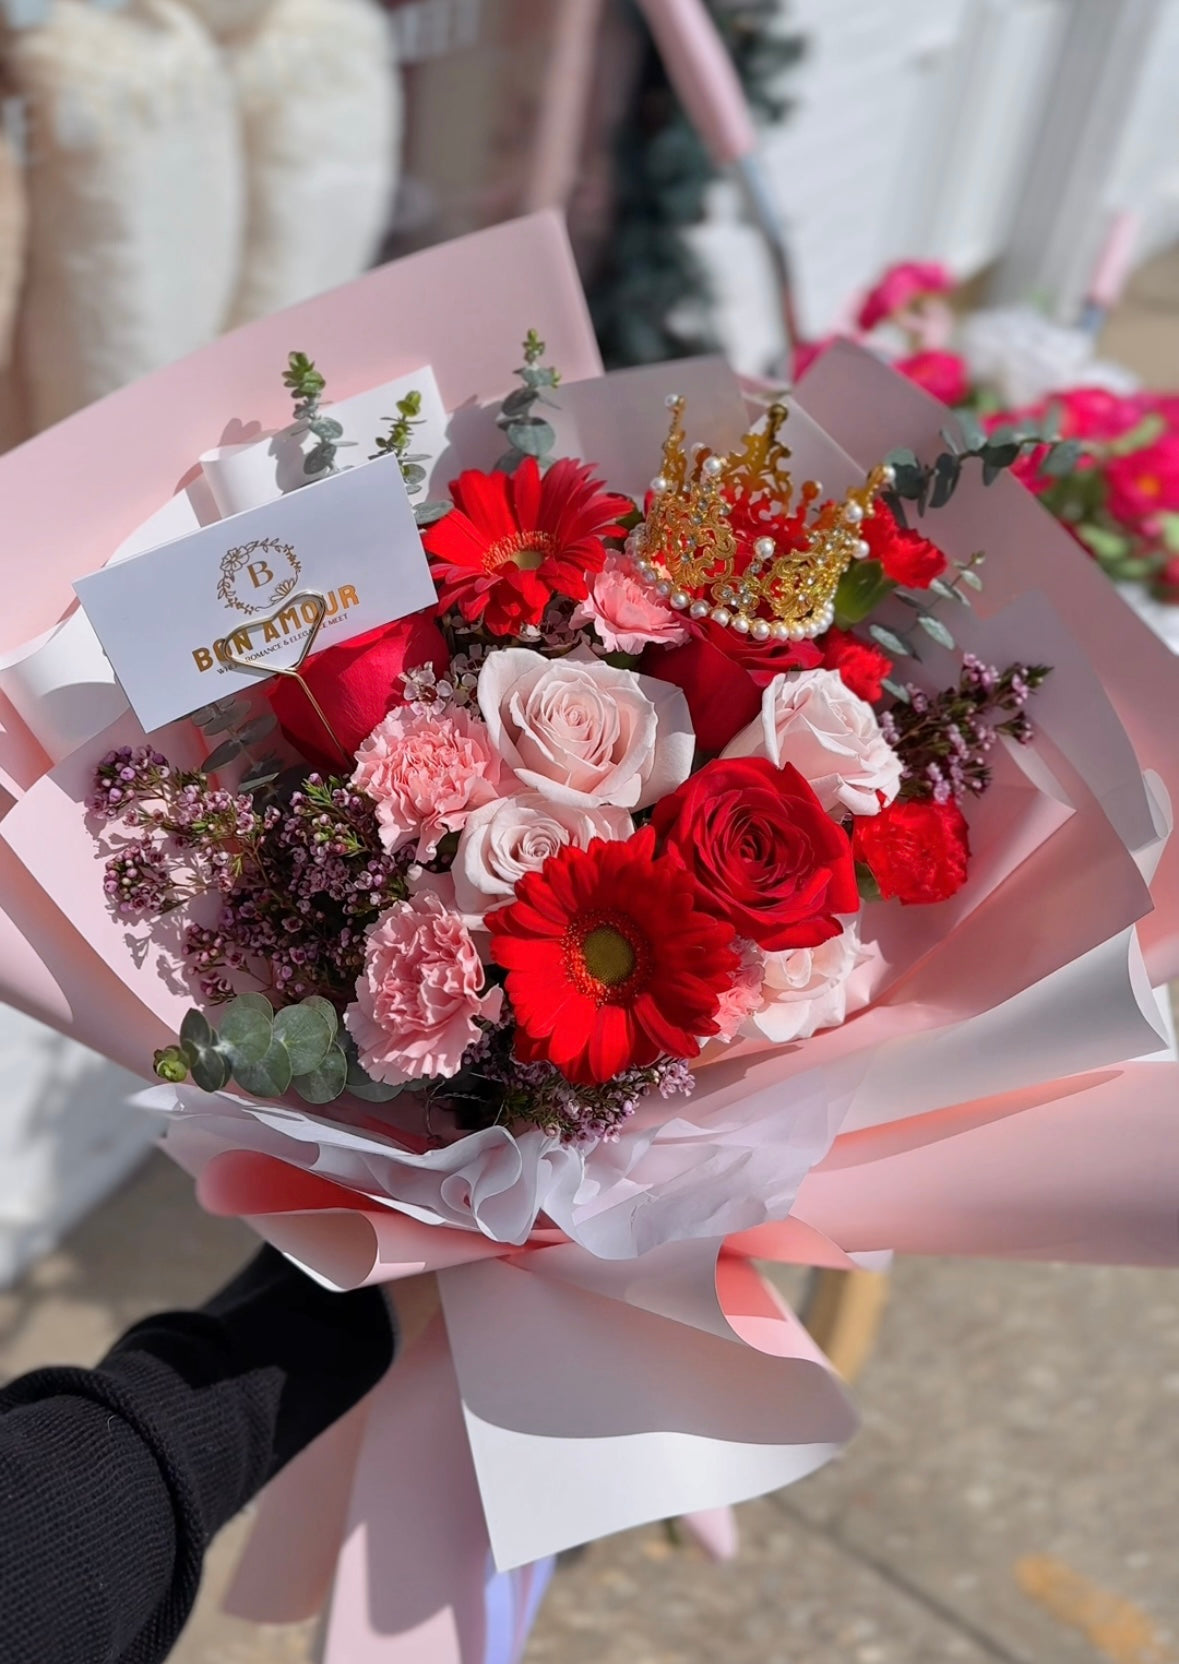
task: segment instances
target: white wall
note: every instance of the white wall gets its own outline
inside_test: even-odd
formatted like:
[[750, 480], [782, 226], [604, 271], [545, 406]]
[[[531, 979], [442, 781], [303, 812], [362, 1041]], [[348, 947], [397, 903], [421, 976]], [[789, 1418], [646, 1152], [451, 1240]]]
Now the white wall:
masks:
[[[893, 259], [942, 259], [962, 279], [997, 266], [1006, 296], [1043, 297], [1064, 313], [1078, 306], [1113, 208], [1142, 205], [1147, 222], [1140, 257], [1179, 237], [1179, 0], [887, 0], [782, 0], [783, 26], [807, 37], [808, 55], [785, 83], [797, 102], [783, 125], [765, 135], [764, 156], [793, 250], [802, 332], [814, 338], [847, 322], [856, 297]], [[709, 220], [694, 239], [714, 278], [724, 342], [743, 370], [763, 370], [780, 339], [770, 270], [733, 187], [725, 182], [714, 189]]]

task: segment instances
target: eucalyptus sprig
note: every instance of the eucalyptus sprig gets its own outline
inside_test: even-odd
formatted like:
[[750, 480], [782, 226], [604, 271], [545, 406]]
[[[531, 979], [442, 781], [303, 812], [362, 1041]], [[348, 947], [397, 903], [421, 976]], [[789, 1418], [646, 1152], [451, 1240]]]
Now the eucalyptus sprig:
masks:
[[[370, 460], [392, 455], [398, 458], [403, 481], [411, 499], [423, 489], [428, 476], [423, 464], [429, 460], [425, 453], [410, 453], [414, 432], [425, 421], [421, 415], [422, 397], [420, 391], [413, 389], [396, 402], [396, 417], [381, 418], [390, 425], [388, 433], [375, 439], [376, 449]], [[449, 512], [452, 504], [439, 500], [414, 505], [415, 522], [419, 527], [432, 524]]]
[[290, 352], [288, 366], [283, 375], [283, 384], [290, 392], [294, 401], [294, 420], [287, 432], [294, 438], [309, 433], [318, 441], [304, 457], [303, 469], [309, 481], [336, 472], [336, 456], [341, 444], [353, 443], [343, 440], [343, 427], [337, 419], [322, 414], [321, 402], [326, 382], [312, 360], [303, 352]]
[[[1074, 469], [1081, 449], [1075, 442], [1057, 439], [1058, 414], [1051, 410], [1043, 421], [997, 428], [988, 436], [969, 412], [955, 413], [960, 432], [945, 427], [941, 432], [947, 448], [926, 465], [908, 448], [895, 450], [884, 459], [893, 469], [893, 482], [882, 498], [901, 529], [910, 530], [904, 504], [913, 504], [919, 516], [945, 506], [952, 498], [968, 461], [978, 461], [984, 485], [988, 485], [1026, 453], [1043, 446], [1048, 448], [1041, 467], [1061, 477]], [[936, 578], [923, 590], [900, 589], [887, 575], [881, 563], [871, 559], [854, 563], [842, 576], [835, 599], [835, 623], [844, 630], [861, 623], [891, 595], [915, 614], [914, 628], [939, 645], [951, 650], [956, 646], [953, 632], [936, 610], [940, 603], [951, 601], [971, 607], [970, 590], [980, 590], [983, 582], [977, 569], [986, 557], [979, 551], [964, 562], [953, 563], [953, 577]], [[902, 628], [870, 623], [867, 633], [893, 657], [916, 657], [919, 637]], [[903, 691], [896, 685], [887, 682], [888, 691], [903, 699]]]
[[217, 1092], [233, 1081], [244, 1091], [258, 1098], [280, 1098], [293, 1089], [307, 1104], [329, 1104], [347, 1091], [370, 1102], [387, 1102], [402, 1089], [372, 1081], [360, 1065], [351, 1036], [341, 1029], [334, 1005], [317, 995], [275, 1011], [263, 993], [246, 992], [227, 1003], [216, 1030], [202, 1011], [190, 1008], [183, 1019], [177, 1043], [154, 1053], [154, 1071], [159, 1078], [177, 1085], [191, 1078], [201, 1091]]
[[213, 775], [237, 761], [245, 769], [236, 787], [238, 791], [251, 794], [274, 783], [283, 767], [282, 759], [269, 750], [258, 751], [258, 744], [277, 729], [277, 719], [269, 708], [254, 714], [250, 702], [238, 695], [215, 701], [193, 713], [191, 719], [214, 747], [201, 763], [201, 771]]
[[1041, 467], [1055, 478], [1074, 470], [1082, 448], [1076, 441], [1059, 440], [1058, 413], [1051, 409], [1042, 421], [1029, 420], [1016, 425], [1003, 425], [987, 434], [969, 412], [956, 412], [959, 433], [945, 427], [941, 433], [947, 447], [929, 464], [922, 463], [910, 448], [897, 449], [885, 459], [893, 468], [896, 480], [884, 497], [901, 526], [907, 526], [904, 503], [913, 503], [919, 516], [949, 503], [960, 481], [965, 464], [972, 459], [979, 461], [984, 486], [990, 486], [1003, 471], [1010, 468], [1024, 455], [1042, 446], [1049, 447]]
[[560, 383], [560, 372], [556, 367], [540, 365], [547, 347], [534, 328], [530, 328], [523, 343], [524, 364], [514, 372], [523, 384], [505, 398], [495, 421], [509, 441], [509, 449], [496, 464], [497, 471], [513, 473], [527, 456], [535, 457], [542, 470], [557, 439], [552, 424], [534, 412], [537, 405], [560, 408], [543, 394], [545, 389], [556, 389]]

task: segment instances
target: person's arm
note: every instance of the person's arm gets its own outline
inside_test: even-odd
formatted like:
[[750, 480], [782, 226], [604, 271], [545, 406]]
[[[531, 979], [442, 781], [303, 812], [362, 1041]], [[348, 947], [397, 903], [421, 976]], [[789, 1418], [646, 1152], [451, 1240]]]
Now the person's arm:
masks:
[[379, 1290], [330, 1294], [268, 1248], [200, 1311], [159, 1314], [130, 1328], [96, 1369], [51, 1368], [22, 1377], [0, 1392], [0, 1650], [5, 1664], [157, 1664], [166, 1658], [193, 1607], [207, 1542], [280, 1468], [365, 1395], [388, 1368], [395, 1349], [390, 1310]]

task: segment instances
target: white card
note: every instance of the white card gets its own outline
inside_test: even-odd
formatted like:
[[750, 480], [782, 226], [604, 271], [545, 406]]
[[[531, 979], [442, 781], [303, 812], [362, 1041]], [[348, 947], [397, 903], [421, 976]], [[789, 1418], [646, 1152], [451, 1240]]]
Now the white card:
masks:
[[348, 470], [82, 578], [73, 585], [142, 727], [150, 732], [240, 688], [256, 685], [259, 676], [226, 663], [216, 644], [228, 641], [232, 656], [258, 666], [294, 666], [305, 649], [321, 608], [311, 597], [324, 597], [324, 616], [312, 647], [314, 652], [434, 604], [435, 591], [396, 457]]

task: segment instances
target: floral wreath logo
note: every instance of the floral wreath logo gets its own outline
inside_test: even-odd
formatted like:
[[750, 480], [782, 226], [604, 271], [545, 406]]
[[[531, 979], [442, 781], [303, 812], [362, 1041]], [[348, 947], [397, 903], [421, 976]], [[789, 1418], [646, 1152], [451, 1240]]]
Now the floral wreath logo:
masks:
[[229, 550], [221, 561], [221, 577], [217, 587], [217, 595], [226, 606], [251, 616], [270, 611], [295, 590], [302, 568], [293, 546], [272, 537], [253, 541]]

